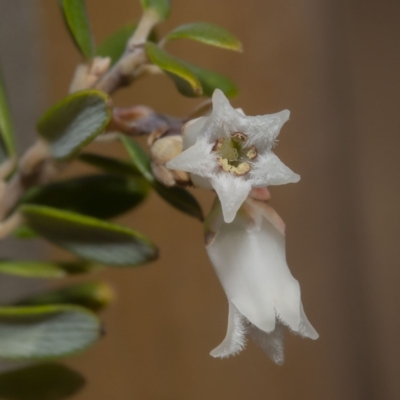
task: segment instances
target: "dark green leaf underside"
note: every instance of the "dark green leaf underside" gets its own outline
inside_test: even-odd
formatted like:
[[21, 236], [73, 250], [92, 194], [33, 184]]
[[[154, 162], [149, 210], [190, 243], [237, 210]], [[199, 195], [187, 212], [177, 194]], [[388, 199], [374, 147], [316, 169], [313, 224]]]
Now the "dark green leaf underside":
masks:
[[186, 190], [182, 188], [178, 187], [167, 187], [157, 182], [154, 186], [154, 188], [157, 192], [164, 200], [177, 209], [181, 211], [202, 221], [204, 219], [202, 210], [199, 204], [195, 198]]
[[85, 386], [85, 379], [77, 372], [65, 366], [54, 363], [47, 363], [38, 365], [30, 366], [6, 372], [0, 373], [0, 398], [6, 400], [63, 400], [73, 395]]
[[71, 211], [103, 219], [112, 218], [126, 212], [140, 204], [146, 197], [149, 191], [149, 186], [146, 180], [139, 176], [129, 178], [113, 175], [92, 175], [50, 184], [45, 186], [33, 188], [22, 198], [22, 203], [42, 205]]
[[83, 153], [78, 156], [79, 160], [98, 168], [105, 172], [113, 174], [121, 175], [129, 177], [136, 177], [141, 176], [140, 171], [130, 162], [125, 161], [125, 160], [108, 157], [92, 153]]

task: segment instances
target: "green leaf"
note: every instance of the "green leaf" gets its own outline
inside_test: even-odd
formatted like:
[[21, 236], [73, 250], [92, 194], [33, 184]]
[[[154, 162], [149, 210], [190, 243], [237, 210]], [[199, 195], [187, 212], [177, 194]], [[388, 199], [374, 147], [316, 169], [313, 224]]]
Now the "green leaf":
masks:
[[145, 199], [149, 192], [150, 187], [146, 180], [140, 176], [129, 178], [113, 175], [91, 175], [49, 184], [45, 186], [37, 187], [30, 190], [22, 199], [22, 203], [43, 205], [75, 212], [103, 219], [109, 219], [124, 213], [137, 206]]
[[134, 177], [141, 176], [140, 171], [131, 163], [124, 160], [103, 156], [97, 154], [91, 153], [83, 153], [78, 156], [79, 160], [98, 168], [106, 172], [114, 174], [127, 176]]
[[78, 49], [85, 58], [89, 59], [93, 58], [95, 47], [93, 37], [91, 31], [90, 24], [87, 12], [86, 5], [84, 0], [59, 0], [59, 1], [66, 24], [71, 35]]
[[15, 146], [14, 133], [11, 121], [10, 112], [8, 106], [5, 88], [2, 78], [0, 73], [0, 164], [1, 164], [10, 158], [15, 157], [16, 153]]
[[[112, 65], [116, 63], [121, 57], [124, 54], [126, 47], [128, 41], [135, 31], [137, 27], [137, 23], [133, 23], [122, 27], [114, 32], [103, 41], [98, 47], [96, 51], [96, 55], [103, 57], [110, 57]], [[157, 40], [157, 36], [154, 30], [150, 34], [148, 40], [154, 42]]]
[[153, 11], [157, 14], [160, 19], [161, 20], [165, 20], [169, 17], [171, 6], [171, 0], [140, 0], [144, 11], [152, 10]]
[[203, 221], [203, 214], [200, 206], [197, 201], [189, 192], [182, 188], [176, 187], [168, 187], [156, 181], [152, 173], [150, 163], [150, 158], [136, 142], [126, 136], [120, 135], [120, 139], [123, 143], [135, 167], [139, 170], [152, 186], [157, 193], [168, 203], [182, 212], [195, 217]]
[[20, 306], [32, 306], [58, 304], [69, 304], [81, 306], [97, 312], [103, 309], [113, 301], [114, 297], [114, 292], [108, 284], [101, 282], [84, 282], [76, 284], [70, 285], [66, 287], [37, 294], [24, 299], [16, 304]]
[[145, 45], [147, 54], [152, 63], [158, 66], [172, 78], [179, 92], [185, 96], [192, 97], [200, 96], [202, 93], [202, 87], [197, 77], [192, 72], [182, 61], [174, 57], [163, 50], [155, 44], [148, 41]]
[[153, 183], [155, 180], [152, 173], [151, 166], [150, 167], [151, 162], [149, 157], [145, 151], [133, 140], [123, 135], [120, 135], [120, 139], [124, 145], [131, 159], [133, 165], [143, 176], [148, 182]]
[[156, 247], [146, 238], [137, 232], [125, 227], [115, 224], [106, 222], [79, 214], [42, 206], [28, 205], [21, 205], [20, 210], [31, 228], [51, 242], [69, 251], [82, 258], [105, 265], [114, 266], [134, 266], [154, 260], [158, 255]]
[[203, 90], [203, 95], [211, 97], [215, 89], [217, 88], [223, 91], [227, 97], [235, 96], [238, 92], [237, 86], [234, 83], [234, 82], [225, 76], [214, 71], [208, 70], [182, 61], [188, 69], [190, 69], [200, 82]]
[[226, 30], [219, 26], [205, 22], [194, 22], [177, 27], [166, 36], [166, 40], [189, 39], [197, 41], [206, 44], [230, 50], [238, 51], [242, 52], [242, 44], [236, 37]]
[[0, 273], [27, 278], [61, 278], [77, 274], [90, 273], [101, 269], [100, 266], [83, 260], [68, 262], [58, 262], [36, 261], [6, 260], [0, 260]]
[[77, 154], [79, 150], [90, 142], [105, 129], [111, 117], [111, 113], [109, 104], [111, 99], [103, 92], [95, 90], [85, 90], [70, 95], [50, 108], [42, 117], [38, 123], [38, 129], [39, 133], [50, 145], [51, 153], [54, 158], [62, 160], [70, 158]]
[[186, 190], [182, 188], [178, 187], [168, 187], [157, 182], [153, 186], [156, 191], [164, 200], [177, 209], [202, 221], [204, 220], [203, 212], [199, 204], [195, 198]]
[[63, 400], [73, 395], [81, 390], [85, 384], [85, 379], [77, 372], [65, 366], [54, 363], [48, 363], [30, 366], [15, 370], [4, 372], [0, 374], [0, 398], [6, 400]]
[[88, 310], [75, 306], [61, 305], [21, 307], [16, 306], [0, 307], [0, 358], [27, 360], [39, 360], [59, 358], [80, 352], [98, 340], [100, 336], [101, 328], [98, 318]]

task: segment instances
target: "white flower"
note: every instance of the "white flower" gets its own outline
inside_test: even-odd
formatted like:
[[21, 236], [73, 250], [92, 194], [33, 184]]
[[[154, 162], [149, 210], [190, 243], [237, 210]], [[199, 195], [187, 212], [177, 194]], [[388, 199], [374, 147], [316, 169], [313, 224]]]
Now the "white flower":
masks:
[[264, 350], [275, 363], [282, 364], [284, 359], [283, 348], [283, 339], [285, 326], [295, 333], [315, 340], [319, 336], [307, 319], [302, 306], [299, 283], [291, 274], [286, 261], [285, 250], [284, 223], [273, 209], [266, 203], [248, 199], [241, 208], [233, 222], [229, 224], [224, 223], [221, 213], [221, 207], [218, 201], [206, 221], [206, 239], [207, 251], [228, 299], [229, 305], [228, 327], [226, 336], [222, 343], [210, 353], [215, 357], [225, 357], [238, 353], [244, 348], [247, 334]]
[[213, 109], [210, 117], [202, 117], [190, 122], [185, 126], [183, 134], [183, 152], [168, 163], [167, 167], [171, 169], [190, 172], [194, 185], [215, 190], [221, 202], [224, 220], [228, 223], [233, 221], [238, 210], [249, 194], [252, 188], [262, 188], [272, 185], [278, 185], [300, 181], [300, 177], [283, 164], [272, 151], [275, 142], [282, 126], [289, 118], [289, 111], [285, 110], [275, 114], [260, 116], [247, 116], [232, 107], [222, 91], [216, 89], [213, 95]]

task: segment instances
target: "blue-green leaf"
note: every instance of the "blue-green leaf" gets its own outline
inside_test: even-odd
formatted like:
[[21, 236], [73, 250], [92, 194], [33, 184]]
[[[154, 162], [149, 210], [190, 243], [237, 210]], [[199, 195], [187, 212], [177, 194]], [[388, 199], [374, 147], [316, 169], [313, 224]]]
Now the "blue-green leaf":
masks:
[[0, 359], [37, 360], [54, 359], [67, 356], [82, 351], [100, 338], [101, 327], [98, 318], [91, 312], [81, 307], [65, 305], [50, 305], [46, 306], [32, 306], [26, 307], [12, 306], [0, 307]]
[[128, 228], [122, 226], [79, 214], [43, 206], [29, 205], [22, 205], [19, 209], [26, 220], [28, 225], [40, 235], [55, 244], [80, 257], [96, 263], [111, 266], [136, 266], [154, 260], [158, 255], [157, 249], [149, 240], [139, 233]]
[[79, 150], [90, 142], [105, 129], [111, 117], [110, 102], [108, 95], [100, 91], [94, 90], [83, 90], [68, 96], [64, 99], [50, 108], [42, 117], [38, 123], [38, 130], [40, 135], [49, 143], [52, 155], [54, 158], [62, 160], [70, 158], [79, 152]]
[[62, 11], [67, 27], [78, 49], [86, 59], [90, 59], [94, 56], [95, 47], [93, 37], [91, 31], [90, 24], [87, 12], [86, 5], [84, 0], [59, 0]]

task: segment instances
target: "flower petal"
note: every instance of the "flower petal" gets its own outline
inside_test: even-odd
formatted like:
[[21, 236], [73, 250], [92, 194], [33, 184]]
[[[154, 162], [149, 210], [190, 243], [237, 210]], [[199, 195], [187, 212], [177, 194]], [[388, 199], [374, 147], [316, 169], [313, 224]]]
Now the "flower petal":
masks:
[[278, 322], [274, 331], [270, 333], [267, 333], [259, 329], [253, 325], [248, 329], [250, 336], [255, 343], [268, 355], [270, 359], [278, 365], [282, 365], [284, 362], [284, 346], [285, 326]]
[[287, 167], [274, 153], [269, 151], [267, 153], [259, 155], [257, 161], [254, 163], [250, 172], [250, 181], [254, 187], [263, 187], [273, 185], [280, 185], [290, 183], [295, 183], [300, 180], [300, 176]]
[[298, 282], [292, 276], [286, 262], [284, 238], [269, 221], [263, 219], [259, 230], [248, 231], [237, 221], [241, 219], [240, 214], [233, 223], [224, 225], [217, 234], [213, 243], [207, 247], [207, 251], [227, 296], [229, 301], [233, 303], [239, 312], [258, 328], [266, 332], [272, 332], [275, 328], [275, 321], [277, 317], [295, 332], [299, 331], [300, 321], [300, 290]]
[[212, 176], [210, 181], [218, 196], [221, 203], [225, 222], [229, 223], [233, 221], [238, 210], [247, 197], [251, 189], [251, 185], [249, 181], [244, 180], [243, 178], [222, 172], [222, 173]]
[[195, 144], [187, 149], [167, 163], [166, 166], [170, 169], [184, 171], [206, 177], [210, 176], [215, 168], [216, 164], [216, 157], [214, 153], [212, 153], [212, 145], [203, 140], [198, 140]]
[[271, 148], [275, 143], [275, 141], [278, 136], [283, 125], [289, 118], [290, 114], [290, 110], [284, 110], [274, 114], [270, 114], [259, 116], [245, 116], [246, 125], [242, 131], [248, 135], [247, 146], [255, 145], [259, 151], [264, 151]]
[[209, 117], [200, 117], [186, 123], [182, 129], [183, 147], [183, 151], [195, 144], [197, 139], [201, 133], [202, 129], [203, 129], [205, 124]]
[[318, 339], [319, 335], [308, 320], [305, 314], [304, 309], [302, 304], [301, 303], [300, 314], [301, 321], [300, 323], [299, 332], [298, 332], [301, 336], [310, 338], [314, 340]]
[[212, 100], [213, 104], [213, 109], [211, 114], [204, 126], [203, 133], [204, 137], [210, 142], [215, 142], [219, 139], [225, 137], [229, 137], [232, 133], [240, 131], [241, 122], [246, 118], [241, 109], [237, 110], [232, 107], [229, 101], [221, 90], [216, 89], [213, 94]]
[[210, 355], [214, 357], [224, 358], [233, 355], [237, 354], [245, 348], [246, 342], [246, 320], [238, 311], [232, 303], [229, 303], [228, 327], [226, 336], [222, 343], [213, 350], [211, 351]]

